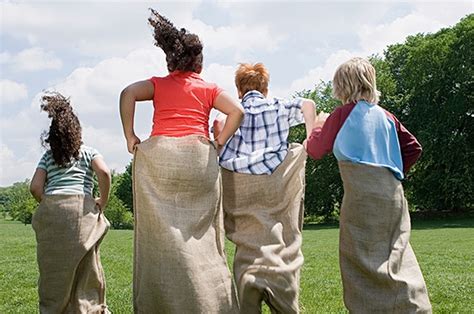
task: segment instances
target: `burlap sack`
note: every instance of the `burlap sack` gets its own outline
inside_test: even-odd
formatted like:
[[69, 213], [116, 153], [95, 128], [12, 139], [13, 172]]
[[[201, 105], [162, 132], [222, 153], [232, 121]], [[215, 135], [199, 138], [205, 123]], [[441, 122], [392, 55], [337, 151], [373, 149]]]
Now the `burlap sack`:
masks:
[[425, 283], [414, 253], [409, 243], [411, 226], [407, 203], [401, 182], [395, 178], [392, 172], [385, 168], [346, 162], [339, 162], [339, 167], [344, 186], [344, 196], [340, 216], [340, 265], [344, 291], [344, 303], [351, 313], [431, 313], [431, 307]]
[[298, 299], [299, 293], [299, 275], [300, 269], [303, 264], [303, 256], [301, 250], [302, 239], [301, 232], [304, 207], [304, 189], [306, 153], [301, 145], [292, 144], [284, 161], [272, 175], [254, 175], [235, 173], [222, 168], [223, 188], [223, 204], [225, 215], [225, 228], [227, 237], [236, 245], [233, 269], [238, 291], [241, 309], [241, 313], [260, 313], [262, 300], [266, 302], [274, 313], [299, 313]]
[[135, 313], [238, 313], [238, 304], [230, 273], [227, 267], [223, 241], [223, 220], [221, 204], [221, 183], [216, 151], [206, 138], [195, 136], [189, 136], [177, 138], [160, 136], [152, 137], [138, 146], [135, 155], [133, 169], [134, 203], [135, 207], [134, 272], [134, 284], [133, 289]]
[[36, 234], [37, 246], [37, 258], [39, 269], [39, 307], [40, 313], [109, 313], [105, 304], [105, 279], [99, 255], [99, 246], [109, 227], [109, 223], [97, 207], [93, 198], [89, 196], [79, 195], [45, 195], [33, 217], [32, 224]]

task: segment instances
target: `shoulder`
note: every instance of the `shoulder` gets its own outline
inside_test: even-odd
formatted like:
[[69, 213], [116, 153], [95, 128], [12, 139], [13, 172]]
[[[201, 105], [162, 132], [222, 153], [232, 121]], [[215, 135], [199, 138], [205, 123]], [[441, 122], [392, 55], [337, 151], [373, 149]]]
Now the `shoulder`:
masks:
[[342, 118], [347, 117], [355, 107], [356, 103], [349, 103], [339, 106], [337, 106], [333, 111], [330, 116], [332, 116]]
[[41, 157], [41, 161], [46, 162], [47, 162], [51, 161], [53, 156], [52, 155], [52, 151], [49, 149], [47, 150], [43, 153]]
[[83, 145], [82, 144], [80, 151], [84, 158], [92, 160], [93, 159], [102, 155], [94, 148], [89, 146]]

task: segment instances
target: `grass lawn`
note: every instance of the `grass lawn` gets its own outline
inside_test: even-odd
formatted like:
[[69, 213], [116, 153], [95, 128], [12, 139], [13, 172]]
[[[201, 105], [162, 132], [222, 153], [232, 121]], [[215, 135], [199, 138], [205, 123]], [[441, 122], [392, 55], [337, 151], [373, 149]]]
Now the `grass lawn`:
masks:
[[[420, 221], [414, 221], [411, 242], [425, 277], [433, 307], [434, 313], [472, 313], [474, 306], [474, 218]], [[342, 301], [342, 290], [338, 265], [338, 228], [334, 226], [309, 225], [304, 230], [303, 252], [305, 257], [305, 263], [301, 278], [301, 306], [304, 313], [340, 313], [345, 311]], [[37, 271], [34, 234], [30, 225], [25, 226], [20, 223], [0, 220], [0, 313], [37, 313]], [[107, 280], [107, 298], [110, 309], [115, 313], [132, 313], [131, 291], [132, 287], [132, 231], [111, 230], [105, 239], [101, 249], [102, 260]], [[233, 248], [228, 245], [229, 261], [231, 261]]]

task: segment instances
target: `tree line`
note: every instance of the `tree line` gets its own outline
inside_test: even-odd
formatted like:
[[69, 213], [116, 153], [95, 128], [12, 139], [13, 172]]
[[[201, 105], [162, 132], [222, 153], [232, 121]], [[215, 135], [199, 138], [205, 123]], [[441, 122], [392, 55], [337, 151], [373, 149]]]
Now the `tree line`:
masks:
[[[474, 117], [474, 70], [473, 66], [474, 36], [474, 13], [462, 19], [458, 24], [450, 28], [443, 29], [433, 34], [419, 34], [407, 37], [405, 42], [388, 46], [382, 55], [373, 55], [368, 58], [377, 70], [377, 85], [381, 93], [380, 105], [395, 114], [400, 121], [414, 134], [423, 146], [423, 153], [404, 181], [405, 193], [412, 210], [446, 211], [457, 212], [473, 210], [473, 197], [474, 141], [473, 137]], [[337, 220], [343, 193], [342, 185], [335, 158], [331, 155], [317, 161], [308, 159], [306, 169], [306, 183], [305, 200], [306, 216], [313, 221]], [[125, 172], [113, 174], [111, 197], [105, 213], [114, 228], [133, 228], [133, 206], [131, 162]], [[0, 188], [0, 211], [3, 215], [30, 224], [32, 214], [37, 206], [28, 189], [29, 181], [24, 181], [5, 188]], [[297, 95], [311, 98], [316, 102], [318, 111], [330, 112], [340, 103], [332, 97], [332, 83], [321, 81], [311, 90], [300, 91]], [[290, 131], [290, 142], [303, 142], [305, 135], [304, 126], [297, 126]]]

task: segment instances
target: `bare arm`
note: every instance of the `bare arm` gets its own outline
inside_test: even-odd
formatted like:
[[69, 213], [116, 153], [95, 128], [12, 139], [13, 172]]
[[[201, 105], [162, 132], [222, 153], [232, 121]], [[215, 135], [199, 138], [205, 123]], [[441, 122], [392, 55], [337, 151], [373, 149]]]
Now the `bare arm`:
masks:
[[146, 80], [134, 83], [128, 86], [121, 92], [120, 97], [120, 113], [123, 129], [124, 134], [127, 141], [127, 147], [129, 152], [133, 153], [135, 146], [140, 143], [140, 139], [135, 135], [134, 128], [134, 123], [135, 107], [136, 101], [152, 100], [154, 96], [154, 84], [150, 81]]
[[312, 100], [308, 99], [304, 99], [303, 102], [301, 109], [305, 121], [306, 133], [307, 140], [310, 136], [313, 129], [315, 125], [316, 116], [315, 109], [315, 102]]
[[213, 123], [213, 129], [214, 139], [218, 138], [222, 131], [224, 127], [226, 119], [226, 116], [223, 114], [219, 113]]
[[225, 92], [221, 92], [217, 97], [214, 102], [214, 107], [218, 110], [227, 115], [224, 126], [220, 132], [217, 136], [216, 140], [218, 147], [222, 147], [235, 132], [239, 127], [244, 117], [244, 111], [237, 101], [236, 101], [229, 95]]
[[101, 210], [102, 210], [106, 207], [109, 197], [111, 181], [111, 176], [110, 171], [104, 161], [102, 157], [97, 157], [92, 160], [92, 168], [96, 174], [98, 179], [98, 183], [100, 195], [100, 198], [95, 201]]
[[41, 202], [43, 194], [44, 194], [44, 187], [46, 180], [47, 176], [47, 172], [43, 169], [39, 168], [37, 168], [34, 174], [30, 184], [30, 191], [34, 198], [39, 202]]

